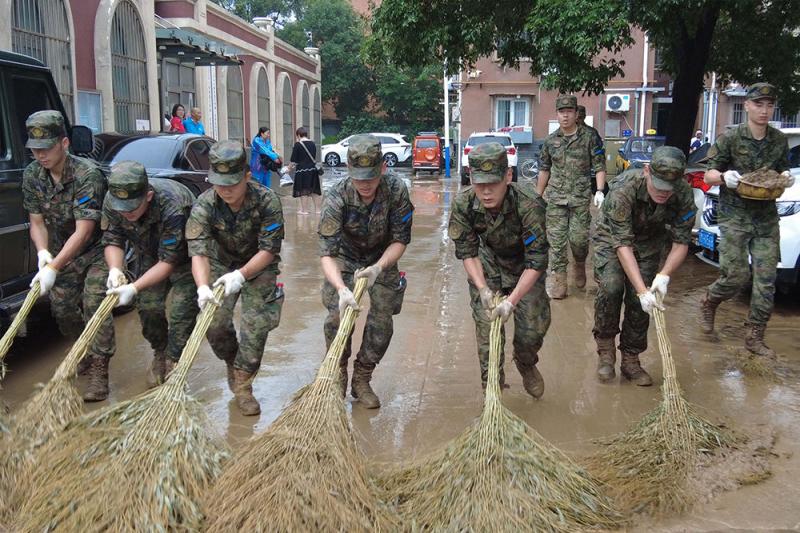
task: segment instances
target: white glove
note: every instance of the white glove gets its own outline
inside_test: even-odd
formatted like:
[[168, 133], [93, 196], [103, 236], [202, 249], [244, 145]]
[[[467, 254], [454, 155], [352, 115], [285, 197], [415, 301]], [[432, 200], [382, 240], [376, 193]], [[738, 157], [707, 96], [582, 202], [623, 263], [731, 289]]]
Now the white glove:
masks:
[[735, 190], [737, 188], [741, 178], [741, 175], [737, 171], [733, 170], [729, 170], [723, 173], [724, 182], [729, 189]]
[[487, 312], [488, 315], [494, 307], [494, 303], [495, 293], [488, 286], [484, 286], [479, 292], [481, 302], [483, 307]]
[[367, 288], [371, 288], [374, 284], [377, 278], [382, 272], [382, 268], [376, 263], [368, 267], [363, 268], [356, 271], [354, 275], [355, 279], [362, 278], [367, 278]]
[[207, 303], [212, 303], [219, 306], [220, 302], [215, 298], [212, 289], [207, 285], [202, 285], [197, 288], [197, 297], [198, 307], [202, 310]]
[[49, 266], [45, 266], [35, 275], [30, 285], [32, 287], [37, 280], [40, 284], [40, 296], [45, 296], [54, 285], [58, 272], [57, 270]]
[[242, 288], [246, 280], [239, 270], [235, 270], [220, 277], [213, 283], [213, 287], [216, 287], [223, 284], [225, 288], [224, 296], [227, 297], [233, 294], [237, 294]]
[[505, 299], [496, 306], [492, 311], [490, 317], [491, 320], [495, 320], [499, 316], [504, 324], [512, 314], [516, 307], [509, 301]]
[[795, 180], [794, 176], [791, 175], [790, 171], [785, 171], [781, 173], [781, 174], [787, 178], [788, 182], [787, 188], [791, 188], [794, 184]]
[[119, 295], [119, 299], [115, 307], [126, 306], [131, 304], [138, 292], [133, 284], [125, 284], [118, 287], [108, 289], [105, 295], [110, 295], [115, 294]]
[[599, 208], [601, 207], [604, 200], [604, 194], [601, 190], [597, 190], [594, 196], [594, 206]]
[[38, 262], [38, 270], [40, 270], [47, 265], [52, 262], [54, 258], [48, 250], [44, 249], [37, 252]]
[[106, 283], [107, 289], [112, 289], [117, 288], [125, 284], [126, 280], [123, 272], [119, 268], [114, 267], [109, 270], [108, 278]]
[[664, 274], [658, 273], [655, 277], [650, 288], [650, 292], [651, 292], [657, 296], [660, 295], [662, 299], [667, 295], [667, 288], [670, 281], [670, 277]]
[[357, 311], [361, 310], [360, 309], [356, 300], [351, 290], [347, 287], [343, 287], [338, 291], [339, 299], [339, 306], [340, 316], [342, 316], [347, 308], [350, 307]]
[[656, 308], [663, 311], [664, 309], [663, 305], [659, 304], [656, 297], [654, 293], [649, 291], [646, 291], [638, 295], [640, 303], [642, 310], [647, 313], [652, 315], [654, 309]]

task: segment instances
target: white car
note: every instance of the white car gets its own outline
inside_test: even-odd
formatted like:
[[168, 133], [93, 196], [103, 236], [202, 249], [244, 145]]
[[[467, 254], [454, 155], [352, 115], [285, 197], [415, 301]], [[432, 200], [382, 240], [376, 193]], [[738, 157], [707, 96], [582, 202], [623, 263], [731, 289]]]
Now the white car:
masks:
[[472, 133], [464, 147], [461, 158], [461, 185], [470, 185], [468, 153], [477, 145], [488, 142], [498, 142], [506, 148], [508, 159], [508, 164], [512, 169], [513, 181], [517, 181], [517, 169], [518, 157], [517, 150], [509, 134], [500, 132], [479, 132]]
[[[376, 136], [380, 140], [384, 159], [389, 167], [393, 167], [408, 160], [411, 155], [412, 149], [411, 144], [406, 140], [404, 135], [392, 133], [370, 133], [370, 135]], [[335, 167], [342, 163], [346, 163], [347, 159], [347, 151], [350, 139], [354, 136], [350, 136], [337, 143], [322, 146], [322, 159], [327, 166]]]

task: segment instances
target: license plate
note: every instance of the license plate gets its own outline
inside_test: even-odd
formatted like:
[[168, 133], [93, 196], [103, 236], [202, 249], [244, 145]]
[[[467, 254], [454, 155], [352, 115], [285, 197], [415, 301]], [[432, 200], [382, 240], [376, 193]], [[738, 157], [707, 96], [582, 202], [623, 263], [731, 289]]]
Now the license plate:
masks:
[[698, 242], [701, 247], [706, 249], [710, 251], [714, 251], [716, 242], [716, 235], [706, 230], [700, 229], [698, 236]]

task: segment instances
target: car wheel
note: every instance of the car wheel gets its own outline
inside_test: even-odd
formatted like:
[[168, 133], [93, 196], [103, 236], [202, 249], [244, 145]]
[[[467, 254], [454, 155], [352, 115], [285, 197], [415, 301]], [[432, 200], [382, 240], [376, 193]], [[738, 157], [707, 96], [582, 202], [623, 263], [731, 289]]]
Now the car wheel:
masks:
[[384, 160], [386, 163], [388, 167], [395, 167], [398, 163], [398, 159], [396, 155], [392, 153], [388, 153], [384, 155]]
[[329, 154], [325, 156], [325, 162], [328, 166], [333, 167], [335, 167], [339, 165], [341, 161], [339, 156], [335, 153], [329, 153]]

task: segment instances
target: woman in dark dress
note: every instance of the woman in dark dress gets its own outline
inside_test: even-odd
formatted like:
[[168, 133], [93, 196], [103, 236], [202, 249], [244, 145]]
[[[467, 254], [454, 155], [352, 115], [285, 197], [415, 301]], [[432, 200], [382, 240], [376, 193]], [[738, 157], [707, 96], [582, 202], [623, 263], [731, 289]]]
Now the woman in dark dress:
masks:
[[315, 165], [317, 150], [315, 143], [308, 138], [307, 128], [301, 127], [296, 130], [296, 142], [293, 148], [290, 160], [294, 167], [293, 197], [299, 198], [300, 206], [298, 214], [304, 215], [309, 214], [309, 203], [312, 204], [315, 214], [317, 209], [315, 195], [321, 195], [320, 179]]

